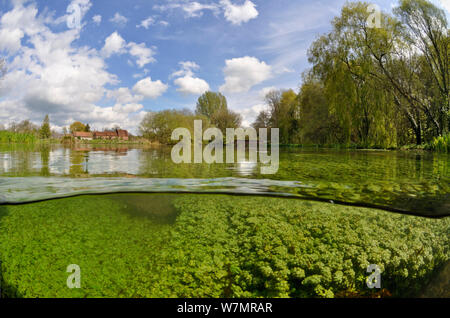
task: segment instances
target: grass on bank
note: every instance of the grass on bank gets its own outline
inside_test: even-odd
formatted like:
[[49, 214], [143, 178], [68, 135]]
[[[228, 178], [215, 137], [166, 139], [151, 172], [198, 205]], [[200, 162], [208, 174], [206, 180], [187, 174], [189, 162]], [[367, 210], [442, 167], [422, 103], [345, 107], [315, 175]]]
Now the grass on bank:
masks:
[[443, 153], [450, 153], [450, 132], [449, 134], [435, 138], [434, 139], [428, 146], [429, 149], [435, 151]]
[[90, 140], [79, 140], [74, 138], [70, 136], [65, 136], [59, 141], [63, 144], [78, 144], [101, 145], [124, 145], [122, 144], [147, 145], [154, 144], [156, 143], [152, 143], [146, 139], [137, 137], [133, 137], [128, 140], [113, 139], [111, 140], [96, 139]]
[[[40, 139], [35, 134], [29, 133], [15, 133], [7, 131], [0, 131], [0, 144], [11, 144], [15, 143], [20, 144], [51, 143], [74, 144], [112, 145], [132, 144], [143, 145], [158, 145], [161, 143], [143, 138], [137, 137], [132, 138], [128, 141], [115, 139], [116, 140], [104, 140], [100, 139], [92, 140], [76, 140], [72, 137], [68, 136], [57, 139]], [[377, 145], [357, 144], [328, 144], [324, 145], [314, 144], [281, 144], [280, 147], [285, 148], [320, 148], [343, 149], [366, 149], [389, 150], [426, 150], [444, 153], [450, 153], [450, 134], [443, 136], [434, 138], [433, 142], [421, 145], [405, 145], [397, 147], [385, 148]]]
[[[110, 195], [106, 196], [88, 196], [50, 201], [27, 205], [0, 207], [0, 254], [3, 295], [11, 297], [304, 297], [379, 296], [380, 290], [369, 290], [366, 285], [367, 267], [370, 263], [381, 266], [383, 294], [404, 297], [420, 293], [436, 272], [450, 258], [450, 219], [435, 220], [389, 213], [375, 210], [296, 200], [256, 197], [239, 197], [219, 195]], [[81, 267], [81, 289], [70, 289], [65, 285], [69, 274], [65, 270], [72, 263]]]

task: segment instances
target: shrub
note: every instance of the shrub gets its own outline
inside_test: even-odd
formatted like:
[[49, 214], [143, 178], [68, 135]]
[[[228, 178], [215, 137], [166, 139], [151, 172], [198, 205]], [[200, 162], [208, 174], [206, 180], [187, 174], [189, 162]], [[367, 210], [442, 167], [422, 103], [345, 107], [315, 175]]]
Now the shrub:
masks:
[[22, 143], [31, 144], [37, 142], [38, 139], [35, 134], [29, 133], [15, 133], [7, 131], [0, 131], [0, 143]]
[[450, 133], [448, 133], [448, 134], [434, 138], [434, 139], [430, 144], [430, 149], [439, 152], [446, 153], [450, 153]]

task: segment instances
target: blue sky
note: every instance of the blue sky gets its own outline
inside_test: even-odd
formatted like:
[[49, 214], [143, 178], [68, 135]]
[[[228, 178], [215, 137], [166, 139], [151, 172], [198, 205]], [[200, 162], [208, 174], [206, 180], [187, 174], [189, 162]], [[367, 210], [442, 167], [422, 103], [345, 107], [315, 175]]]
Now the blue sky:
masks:
[[[30, 119], [38, 124], [46, 114], [50, 115], [53, 128], [58, 130], [76, 120], [91, 124], [94, 128], [101, 129], [119, 125], [134, 132], [146, 112], [172, 108], [194, 108], [198, 96], [206, 90], [221, 91], [228, 99], [230, 108], [242, 114], [245, 125], [249, 125], [264, 106], [263, 95], [273, 88], [298, 90], [301, 80], [301, 73], [308, 68], [307, 49], [317, 36], [330, 30], [330, 20], [338, 14], [345, 0], [304, 1], [300, 0], [153, 0], [52, 0], [48, 1], [0, 0], [0, 55], [8, 60], [8, 73], [0, 84], [0, 124], [6, 125], [11, 121]], [[390, 10], [395, 1], [381, 0], [375, 2], [384, 10]], [[435, 0], [442, 6], [450, 8], [449, 0]]]

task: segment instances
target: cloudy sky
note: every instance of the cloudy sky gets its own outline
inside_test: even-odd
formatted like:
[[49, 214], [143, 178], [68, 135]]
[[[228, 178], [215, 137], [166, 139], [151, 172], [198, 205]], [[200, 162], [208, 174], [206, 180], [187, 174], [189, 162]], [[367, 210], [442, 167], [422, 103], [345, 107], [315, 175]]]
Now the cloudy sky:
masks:
[[[0, 124], [29, 119], [40, 125], [46, 113], [50, 115], [53, 128], [58, 130], [76, 120], [88, 123], [97, 130], [118, 125], [134, 132], [146, 112], [172, 108], [195, 108], [197, 97], [207, 90], [220, 91], [228, 98], [230, 108], [242, 114], [245, 125], [249, 125], [264, 106], [263, 95], [273, 88], [299, 88], [301, 73], [309, 67], [306, 54], [311, 42], [319, 35], [330, 30], [330, 20], [338, 14], [345, 0], [164, 0], [34, 0], [0, 0], [0, 55], [7, 60], [8, 72], [0, 84]], [[395, 2], [391, 0], [372, 1], [388, 11]], [[450, 0], [435, 0], [440, 5], [450, 10]]]

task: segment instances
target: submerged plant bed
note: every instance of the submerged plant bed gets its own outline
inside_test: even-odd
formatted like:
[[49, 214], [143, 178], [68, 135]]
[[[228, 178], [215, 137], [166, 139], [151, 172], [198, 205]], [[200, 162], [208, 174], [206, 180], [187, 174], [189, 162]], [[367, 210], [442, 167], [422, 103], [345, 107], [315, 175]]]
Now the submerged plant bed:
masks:
[[[18, 206], [0, 206], [0, 235], [1, 287], [3, 297], [322, 297], [391, 295], [398, 297], [418, 295], [450, 257], [449, 242], [450, 219], [429, 219], [388, 213], [383, 211], [288, 199], [256, 197], [239, 197], [223, 195], [127, 195], [85, 196]], [[368, 264], [377, 264], [382, 270], [382, 290], [369, 290], [366, 285]], [[81, 270], [81, 289], [69, 289], [66, 284], [69, 274], [66, 270], [69, 264], [78, 264]]]

